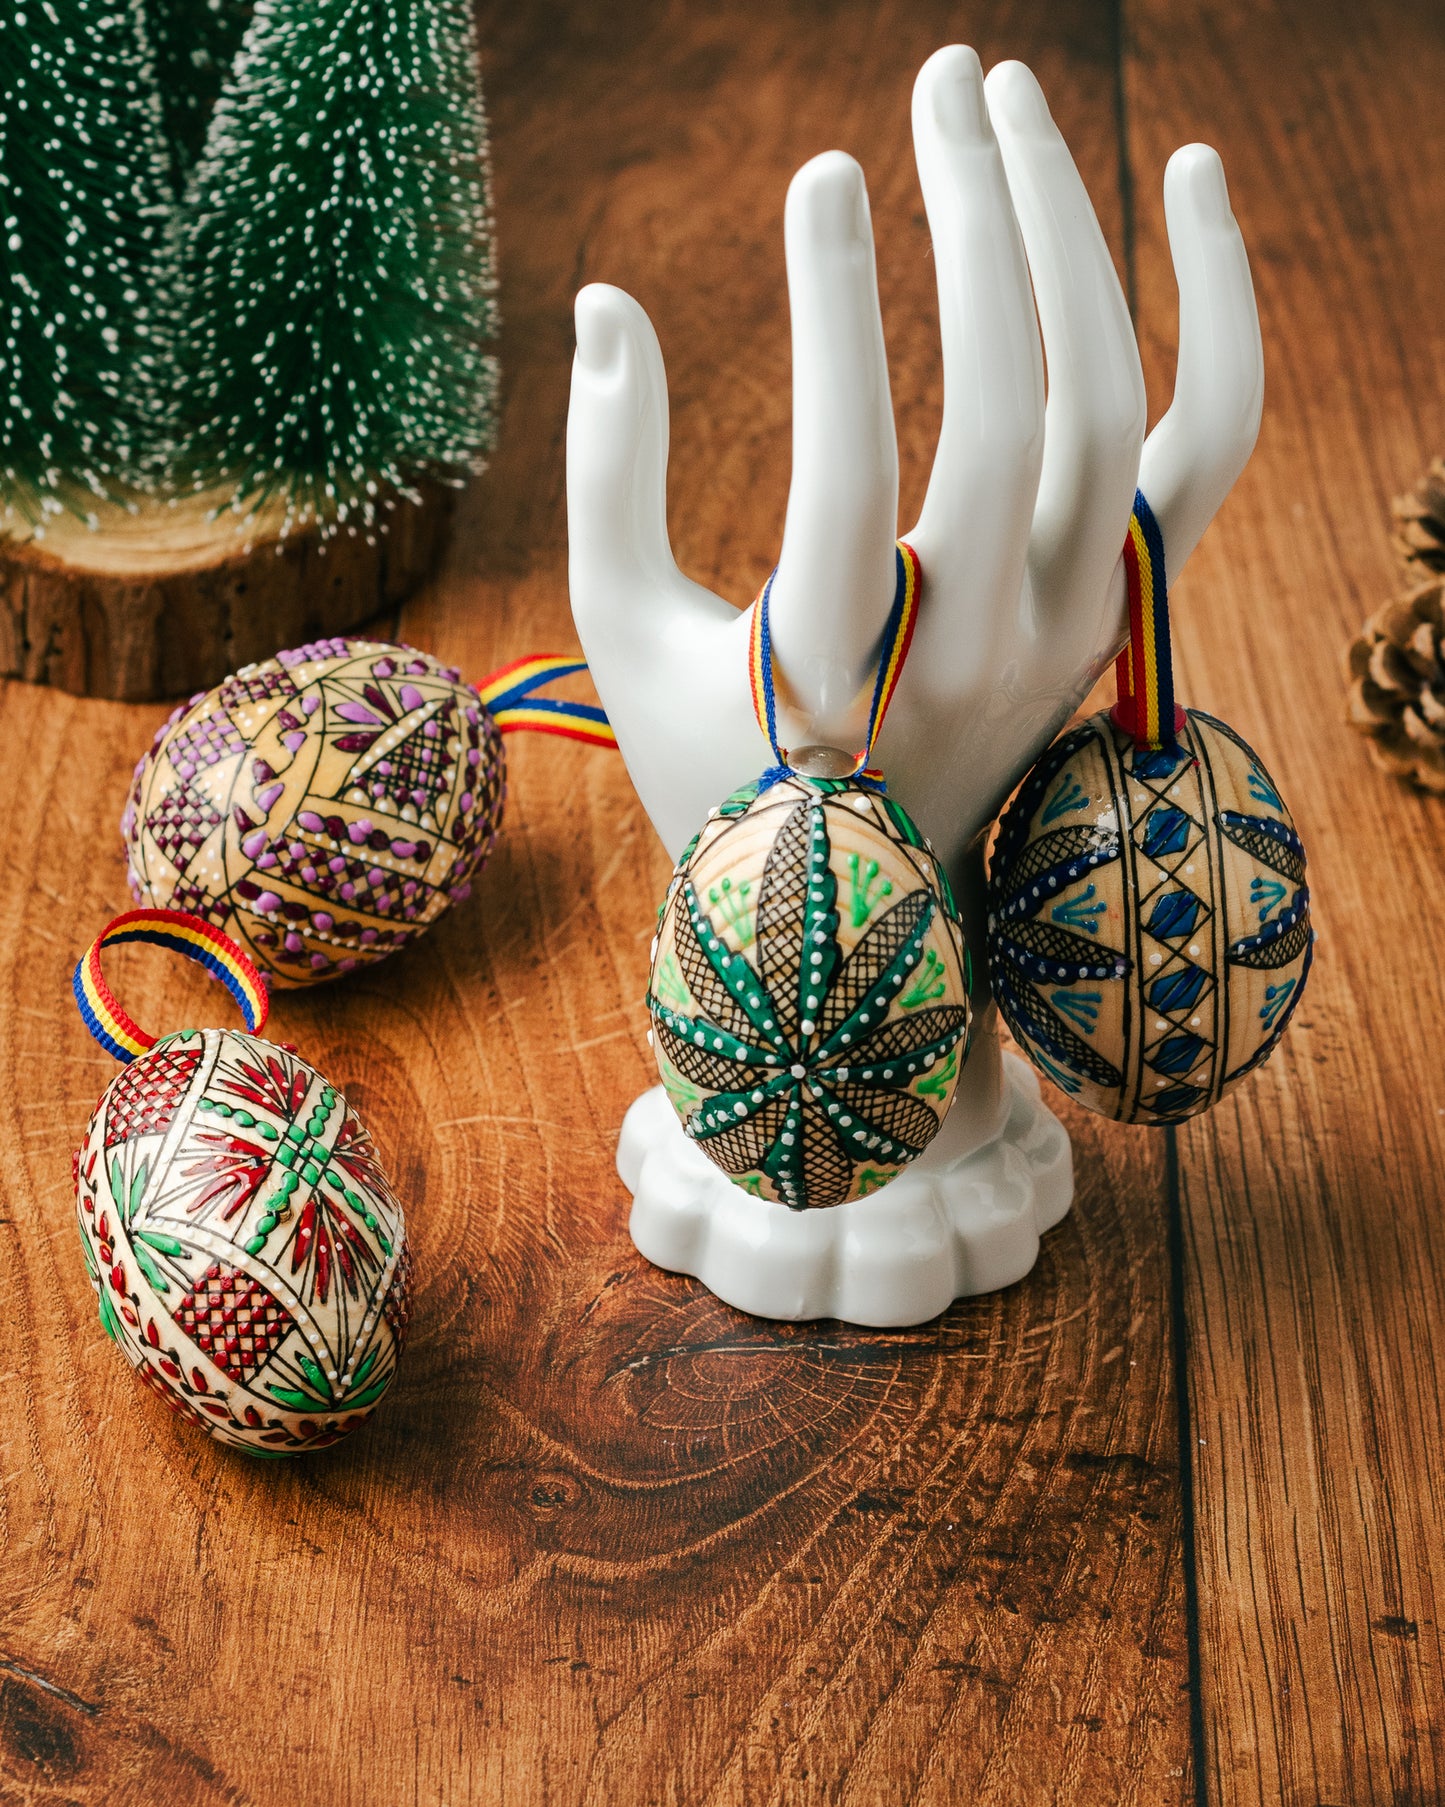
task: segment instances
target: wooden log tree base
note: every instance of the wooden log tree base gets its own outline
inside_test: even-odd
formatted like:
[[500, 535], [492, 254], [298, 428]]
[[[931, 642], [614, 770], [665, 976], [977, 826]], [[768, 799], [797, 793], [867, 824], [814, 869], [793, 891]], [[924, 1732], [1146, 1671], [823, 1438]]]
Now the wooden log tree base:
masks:
[[407, 599], [437, 567], [453, 508], [453, 490], [428, 484], [414, 501], [397, 497], [369, 533], [344, 527], [325, 537], [313, 523], [282, 532], [286, 512], [279, 503], [248, 516], [229, 511], [220, 492], [142, 503], [132, 512], [118, 505], [102, 506], [94, 528], [70, 514], [50, 518], [41, 536], [0, 512], [0, 673], [76, 693], [137, 702], [176, 697], [209, 687], [236, 668], [321, 636], [343, 633]]

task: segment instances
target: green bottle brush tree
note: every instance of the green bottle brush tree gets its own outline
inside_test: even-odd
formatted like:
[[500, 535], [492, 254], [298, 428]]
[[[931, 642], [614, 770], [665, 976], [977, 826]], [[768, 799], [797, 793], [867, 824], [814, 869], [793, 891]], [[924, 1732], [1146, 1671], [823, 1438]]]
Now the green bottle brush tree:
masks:
[[426, 573], [438, 546], [446, 485], [479, 468], [492, 439], [496, 372], [489, 348], [496, 329], [487, 134], [467, 0], [20, 0], [0, 21], [0, 552], [9, 619], [0, 622], [0, 669], [118, 696], [191, 689], [292, 639], [342, 630], [400, 596]]

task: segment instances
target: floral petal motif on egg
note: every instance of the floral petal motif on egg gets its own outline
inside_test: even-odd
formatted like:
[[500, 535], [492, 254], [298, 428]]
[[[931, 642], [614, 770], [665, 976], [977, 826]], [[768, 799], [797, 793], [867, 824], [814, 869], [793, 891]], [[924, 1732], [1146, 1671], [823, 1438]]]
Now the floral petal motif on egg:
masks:
[[955, 908], [942, 872], [904, 811], [864, 786], [792, 776], [762, 793], [746, 792], [724, 804], [683, 858], [664, 905], [649, 994], [655, 1051], [670, 1098], [697, 1146], [745, 1188], [797, 1210], [830, 1206], [878, 1189], [932, 1141], [951, 1100], [968, 1033], [967, 962]]

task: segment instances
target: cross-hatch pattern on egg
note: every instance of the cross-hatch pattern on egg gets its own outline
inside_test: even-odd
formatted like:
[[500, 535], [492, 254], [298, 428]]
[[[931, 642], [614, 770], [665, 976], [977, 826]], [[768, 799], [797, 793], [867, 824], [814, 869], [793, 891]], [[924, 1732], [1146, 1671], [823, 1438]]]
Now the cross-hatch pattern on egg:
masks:
[[463, 897], [497, 837], [505, 798], [505, 758], [501, 734], [478, 698], [454, 670], [413, 649], [359, 640], [329, 638], [244, 669], [175, 711], [137, 767], [122, 825], [132, 889], [139, 903], [191, 912], [237, 939], [274, 982], [287, 986], [326, 980], [397, 951]]
[[928, 1145], [946, 1115], [966, 1052], [969, 1017], [967, 959], [953, 896], [932, 851], [903, 809], [872, 787], [792, 776], [760, 792], [749, 786], [716, 811], [674, 874], [661, 917], [649, 988], [653, 1043], [665, 1087], [689, 1137], [741, 1187], [794, 1209], [826, 1207], [879, 1190]]
[[991, 862], [988, 936], [991, 986], [1010, 1030], [1040, 1070], [1091, 1109], [1123, 1121], [1161, 1124], [1182, 1120], [1212, 1105], [1271, 1055], [1297, 1006], [1310, 970], [1313, 946], [1304, 852], [1290, 815], [1259, 758], [1230, 728], [1201, 711], [1189, 710], [1176, 749], [1142, 748], [1102, 713], [1060, 738], [1034, 766], [1001, 822]]
[[257, 1455], [287, 1455], [328, 1446], [362, 1424], [392, 1383], [408, 1324], [410, 1268], [404, 1214], [365, 1128], [342, 1094], [298, 1056], [250, 1034], [209, 1028], [172, 1034], [126, 1066], [100, 1097], [76, 1160], [76, 1211], [86, 1265], [99, 1302], [101, 1324], [142, 1378], [179, 1414], [227, 1444]]

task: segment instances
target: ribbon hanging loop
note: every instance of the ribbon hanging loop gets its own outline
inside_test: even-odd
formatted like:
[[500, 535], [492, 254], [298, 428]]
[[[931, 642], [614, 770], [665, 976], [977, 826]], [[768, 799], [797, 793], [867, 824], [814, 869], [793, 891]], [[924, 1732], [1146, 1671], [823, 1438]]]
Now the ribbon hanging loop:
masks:
[[504, 734], [524, 730], [547, 733], [615, 749], [618, 742], [603, 710], [595, 705], [539, 696], [535, 693], [552, 682], [587, 670], [586, 662], [571, 655], [533, 653], [500, 668], [474, 688], [499, 731]]
[[115, 999], [101, 969], [100, 956], [103, 948], [138, 942], [162, 946], [204, 966], [225, 984], [239, 1006], [249, 1033], [260, 1034], [269, 1013], [269, 996], [259, 971], [235, 941], [201, 918], [178, 911], [140, 908], [112, 920], [77, 963], [73, 977], [73, 990], [83, 1021], [102, 1047], [125, 1065], [155, 1046], [158, 1038], [138, 1026]]
[[[920, 560], [912, 547], [900, 539], [896, 544], [896, 577], [894, 598], [875, 654], [876, 672], [863, 747], [851, 753], [851, 766], [835, 775], [854, 778], [881, 790], [884, 786], [882, 775], [867, 765], [905, 663], [916, 623], [922, 583]], [[764, 775], [764, 785], [780, 780], [792, 769], [790, 750], [781, 747], [778, 740], [776, 686], [770, 617], [771, 594], [777, 571], [775, 566], [759, 596], [753, 612], [749, 652], [751, 691], [755, 716], [772, 749], [775, 763]]]
[[1175, 703], [1164, 543], [1158, 521], [1141, 490], [1137, 490], [1123, 551], [1129, 618], [1129, 643], [1116, 659], [1117, 700], [1111, 715], [1116, 725], [1129, 733], [1140, 748], [1172, 751], [1186, 719]]

